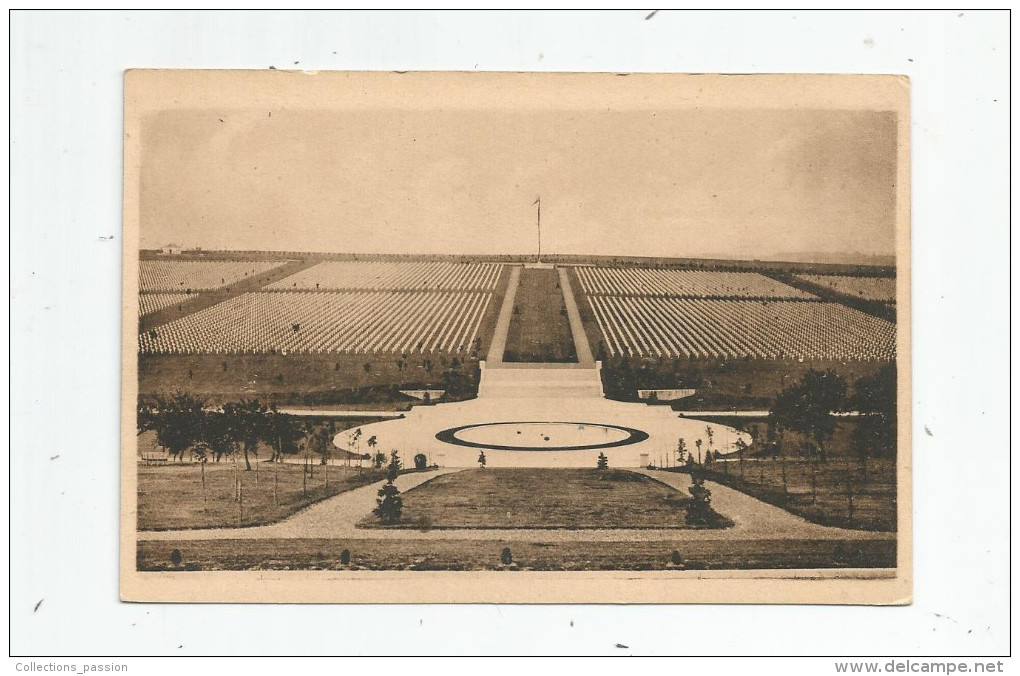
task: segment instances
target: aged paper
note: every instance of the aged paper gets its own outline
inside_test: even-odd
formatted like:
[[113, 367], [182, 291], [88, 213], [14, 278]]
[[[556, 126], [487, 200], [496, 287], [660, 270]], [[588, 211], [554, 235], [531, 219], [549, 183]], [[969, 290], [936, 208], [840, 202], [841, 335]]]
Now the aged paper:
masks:
[[124, 280], [121, 596], [130, 601], [231, 602], [781, 603], [900, 604], [911, 599], [909, 83], [898, 76], [172, 71], [151, 70], [125, 75]]

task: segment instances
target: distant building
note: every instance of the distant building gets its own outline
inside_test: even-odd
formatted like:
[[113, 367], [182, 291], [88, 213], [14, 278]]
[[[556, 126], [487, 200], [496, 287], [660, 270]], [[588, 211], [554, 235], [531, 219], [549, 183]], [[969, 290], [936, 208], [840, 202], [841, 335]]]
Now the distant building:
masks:
[[176, 255], [181, 254], [182, 248], [177, 244], [170, 243], [165, 245], [161, 248], [161, 254]]

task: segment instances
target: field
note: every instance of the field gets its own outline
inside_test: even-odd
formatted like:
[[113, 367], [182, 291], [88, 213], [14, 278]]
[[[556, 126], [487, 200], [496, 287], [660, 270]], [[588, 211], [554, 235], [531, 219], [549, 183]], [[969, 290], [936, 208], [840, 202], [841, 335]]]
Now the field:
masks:
[[[519, 469], [489, 468], [470, 470], [437, 477], [405, 493], [402, 527], [455, 528], [554, 528], [577, 529], [602, 528], [688, 528], [684, 519], [689, 496], [646, 476], [624, 470], [570, 469]], [[360, 524], [364, 527], [381, 527], [375, 518], [368, 518]], [[733, 525], [721, 517], [715, 527]]]
[[896, 461], [885, 459], [870, 459], [865, 466], [856, 461], [843, 458], [820, 462], [806, 460], [764, 459], [759, 458], [711, 463], [707, 478], [729, 486], [819, 524], [866, 530], [896, 531]]
[[[793, 569], [814, 568], [890, 568], [896, 565], [896, 544], [894, 540], [834, 541], [800, 540], [726, 540], [635, 542], [546, 542], [439, 540], [289, 539], [285, 540], [141, 541], [137, 549], [137, 567], [143, 571], [206, 570], [524, 570], [549, 571], [635, 570]], [[509, 565], [503, 564], [500, 556], [508, 546], [512, 560]], [[171, 554], [176, 550], [181, 557], [179, 565], [172, 562]], [[343, 563], [342, 552], [349, 552], [349, 563]]]
[[482, 317], [491, 298], [491, 293], [469, 292], [376, 292], [354, 293], [315, 292], [259, 292], [244, 294], [143, 333], [139, 337], [141, 353], [201, 353], [224, 354], [255, 353], [341, 354], [348, 353], [465, 353], [478, 347], [477, 336]]
[[286, 355], [274, 354], [220, 355], [195, 354], [163, 355], [140, 354], [139, 359], [139, 393], [143, 395], [189, 392], [204, 398], [210, 404], [253, 397], [283, 405], [344, 405], [345, 409], [362, 405], [369, 408], [406, 409], [412, 400], [398, 391], [404, 389], [438, 388], [446, 390], [444, 402], [475, 397], [479, 375], [478, 360], [469, 356], [461, 358], [454, 355]]
[[167, 292], [190, 293], [215, 289], [252, 277], [257, 276], [285, 263], [287, 261], [205, 261], [161, 259], [162, 260], [142, 260], [139, 264], [139, 291], [144, 292]]
[[737, 272], [647, 269], [635, 268], [607, 268], [577, 265], [574, 269], [584, 293], [590, 296], [599, 295], [621, 296], [625, 295], [697, 298], [797, 299], [811, 299], [815, 296], [760, 274], [751, 272]]
[[684, 358], [664, 359], [615, 356], [603, 358], [602, 374], [606, 397], [622, 401], [638, 401], [636, 390], [646, 388], [694, 388], [696, 394], [670, 403], [675, 410], [689, 411], [752, 410], [768, 410], [782, 389], [798, 381], [808, 369], [833, 370], [852, 383], [862, 376], [872, 376], [887, 362], [873, 361], [810, 361], [751, 359], [732, 359], [728, 360]]
[[526, 268], [521, 271], [519, 287], [516, 292], [514, 312], [511, 318], [503, 361], [520, 362], [577, 362], [577, 357], [557, 272], [551, 269], [532, 269]]
[[139, 317], [149, 315], [174, 305], [179, 305], [193, 298], [193, 294], [183, 293], [143, 293], [139, 295]]
[[599, 268], [580, 266], [573, 269], [585, 294], [583, 316], [590, 341], [604, 358], [615, 356], [669, 358], [832, 360], [850, 361], [887, 360], [895, 358], [896, 324], [838, 303], [820, 301], [811, 294], [757, 273]]
[[896, 330], [893, 324], [835, 303], [810, 302], [720, 300], [614, 297], [601, 296], [589, 299], [602, 332], [603, 340], [610, 355], [623, 354], [630, 356], [729, 358], [832, 360], [886, 360], [894, 358]]
[[885, 277], [861, 277], [842, 275], [815, 275], [806, 274], [796, 276], [808, 282], [824, 286], [844, 295], [882, 302], [896, 302], [896, 279]]
[[465, 264], [434, 262], [353, 262], [325, 261], [267, 286], [266, 290], [321, 290], [326, 291], [349, 290], [491, 290], [495, 288], [502, 266], [498, 264], [482, 263]]
[[[157, 530], [248, 526], [268, 524], [282, 519], [313, 503], [351, 489], [377, 481], [384, 477], [384, 472], [366, 468], [360, 471], [355, 467], [311, 465], [311, 474], [306, 475], [302, 464], [259, 463], [257, 471], [243, 471], [243, 461], [236, 467], [230, 460], [218, 463], [209, 462], [204, 465], [204, 488], [202, 479], [203, 467], [198, 463], [138, 466], [138, 507], [137, 522], [139, 530]], [[236, 491], [235, 480], [240, 483], [240, 493]]]

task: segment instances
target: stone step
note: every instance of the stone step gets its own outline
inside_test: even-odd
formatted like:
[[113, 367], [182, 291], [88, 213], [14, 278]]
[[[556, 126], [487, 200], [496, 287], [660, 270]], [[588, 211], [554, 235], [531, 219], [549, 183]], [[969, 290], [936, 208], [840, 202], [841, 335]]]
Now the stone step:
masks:
[[540, 383], [538, 384], [503, 384], [494, 386], [484, 385], [478, 395], [487, 398], [600, 398], [600, 389], [598, 384], [557, 385]]
[[571, 370], [535, 369], [518, 370], [486, 369], [484, 373], [487, 381], [509, 382], [534, 381], [569, 381], [573, 382], [598, 380], [598, 373], [593, 369], [575, 369]]

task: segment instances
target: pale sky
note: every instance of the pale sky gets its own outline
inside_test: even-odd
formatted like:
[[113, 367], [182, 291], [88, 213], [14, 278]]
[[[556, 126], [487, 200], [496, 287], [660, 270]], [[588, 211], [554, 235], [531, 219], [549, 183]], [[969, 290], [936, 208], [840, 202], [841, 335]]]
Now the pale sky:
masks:
[[145, 119], [142, 136], [141, 247], [154, 249], [169, 242], [206, 248], [373, 253], [535, 253], [535, 199], [541, 194], [544, 253], [755, 258], [804, 253], [894, 255], [896, 119], [893, 113], [852, 111], [740, 110], [503, 112], [498, 110], [380, 111], [248, 111], [163, 111]]

